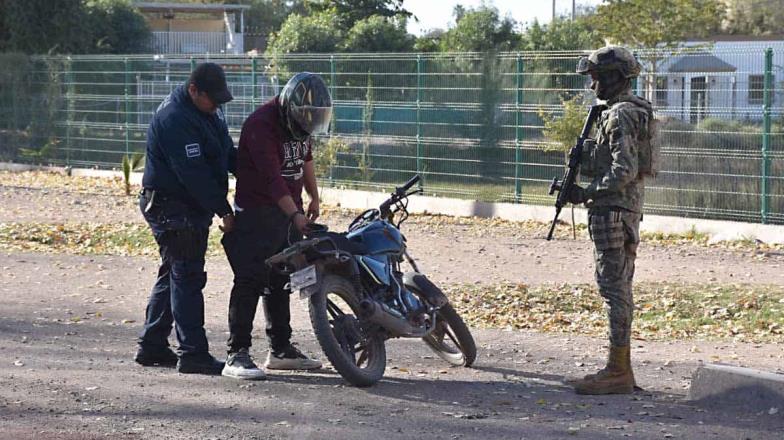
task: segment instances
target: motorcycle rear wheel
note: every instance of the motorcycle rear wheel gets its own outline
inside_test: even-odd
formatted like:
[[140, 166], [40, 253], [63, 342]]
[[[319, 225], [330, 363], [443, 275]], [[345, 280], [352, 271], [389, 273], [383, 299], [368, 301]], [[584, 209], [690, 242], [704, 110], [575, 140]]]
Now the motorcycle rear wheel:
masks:
[[422, 339], [438, 356], [450, 364], [456, 366], [470, 367], [474, 363], [477, 354], [475, 342], [470, 331], [462, 319], [449, 303], [438, 310], [436, 326], [432, 333]]
[[380, 334], [366, 334], [359, 324], [357, 316], [360, 310], [358, 297], [351, 282], [343, 277], [328, 274], [324, 279], [320, 290], [310, 297], [309, 308], [311, 322], [317, 339], [324, 353], [333, 366], [344, 379], [354, 386], [361, 387], [371, 386], [382, 378], [386, 365], [386, 354], [384, 340]]

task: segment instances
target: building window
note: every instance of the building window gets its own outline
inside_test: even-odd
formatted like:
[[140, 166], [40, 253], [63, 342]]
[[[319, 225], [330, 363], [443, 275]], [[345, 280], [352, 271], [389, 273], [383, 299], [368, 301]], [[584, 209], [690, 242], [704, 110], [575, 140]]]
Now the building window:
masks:
[[[765, 89], [764, 81], [765, 75], [749, 75], [748, 100], [750, 104], [763, 104], [764, 98], [764, 87]], [[771, 92], [770, 96], [771, 98], [771, 105], [776, 93]], [[775, 79], [771, 77], [771, 83], [775, 84]]]
[[668, 104], [668, 81], [667, 77], [657, 77], [655, 87], [655, 105], [659, 107], [666, 107]]

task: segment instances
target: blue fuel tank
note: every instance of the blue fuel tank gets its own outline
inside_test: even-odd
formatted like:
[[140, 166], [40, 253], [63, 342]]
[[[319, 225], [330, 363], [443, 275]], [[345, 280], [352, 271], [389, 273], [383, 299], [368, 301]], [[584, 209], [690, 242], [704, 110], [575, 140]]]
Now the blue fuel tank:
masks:
[[367, 251], [367, 255], [400, 254], [404, 248], [404, 238], [400, 231], [388, 222], [381, 220], [376, 220], [354, 231], [348, 233], [346, 236], [350, 240], [364, 244]]

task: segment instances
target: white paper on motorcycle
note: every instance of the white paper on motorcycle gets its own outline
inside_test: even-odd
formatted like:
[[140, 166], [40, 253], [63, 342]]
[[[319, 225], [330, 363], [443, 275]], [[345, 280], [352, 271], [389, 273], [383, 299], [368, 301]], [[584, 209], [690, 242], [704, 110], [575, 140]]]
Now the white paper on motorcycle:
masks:
[[317, 282], [317, 274], [315, 265], [311, 265], [307, 267], [291, 274], [290, 277], [290, 288], [292, 292], [299, 291], [301, 296], [309, 296], [314, 292], [309, 292], [302, 290], [308, 287], [315, 285]]

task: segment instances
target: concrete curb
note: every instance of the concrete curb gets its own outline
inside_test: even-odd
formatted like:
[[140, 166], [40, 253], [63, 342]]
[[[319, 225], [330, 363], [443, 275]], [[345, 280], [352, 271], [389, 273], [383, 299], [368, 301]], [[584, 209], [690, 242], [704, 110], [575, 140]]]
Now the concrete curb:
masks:
[[[749, 239], [769, 243], [780, 244], [784, 243], [784, 226], [716, 220], [709, 220], [653, 215], [645, 215], [641, 227], [641, 231], [650, 232], [680, 234], [692, 231], [709, 235], [712, 241], [727, 241]], [[551, 222], [554, 212], [551, 206], [526, 205], [507, 203], [493, 203], [459, 199], [425, 196], [412, 196], [408, 210], [413, 213], [425, 213], [467, 217], [494, 217], [512, 221], [526, 221]], [[321, 198], [325, 203], [351, 209], [364, 209], [377, 206], [387, 197], [389, 193], [331, 188], [321, 188]], [[16, 171], [37, 170], [46, 170], [66, 173], [65, 167], [37, 166], [0, 162], [0, 170]], [[122, 177], [121, 171], [115, 170], [81, 169], [70, 169], [70, 175], [92, 177]], [[575, 222], [579, 224], [587, 224], [587, 210], [578, 207], [575, 211]], [[131, 184], [138, 185], [141, 181], [141, 173], [131, 173]], [[571, 216], [568, 209], [561, 213], [560, 221], [571, 223]], [[235, 185], [233, 178], [229, 186]]]
[[[641, 227], [641, 231], [650, 232], [681, 234], [693, 231], [709, 235], [712, 241], [727, 241], [748, 239], [777, 244], [784, 243], [784, 226], [716, 220], [710, 220], [654, 215], [645, 215]], [[505, 203], [492, 203], [459, 199], [423, 196], [415, 196], [410, 199], [409, 211], [413, 213], [426, 213], [470, 217], [494, 217], [512, 221], [524, 221], [529, 220], [548, 223], [552, 221], [554, 208], [550, 206], [542, 206]], [[378, 205], [387, 197], [387, 193], [330, 188], [323, 188], [322, 193], [322, 200], [330, 204], [352, 209], [364, 209]], [[579, 224], [587, 224], [587, 209], [577, 208], [575, 212], [575, 222]], [[571, 223], [571, 216], [569, 210], [564, 210], [559, 219], [564, 222]]]
[[773, 416], [784, 418], [784, 375], [771, 373], [747, 368], [718, 364], [708, 364], [698, 368], [693, 374], [688, 399], [698, 403], [713, 406], [723, 406], [740, 407], [749, 411], [767, 411]]

